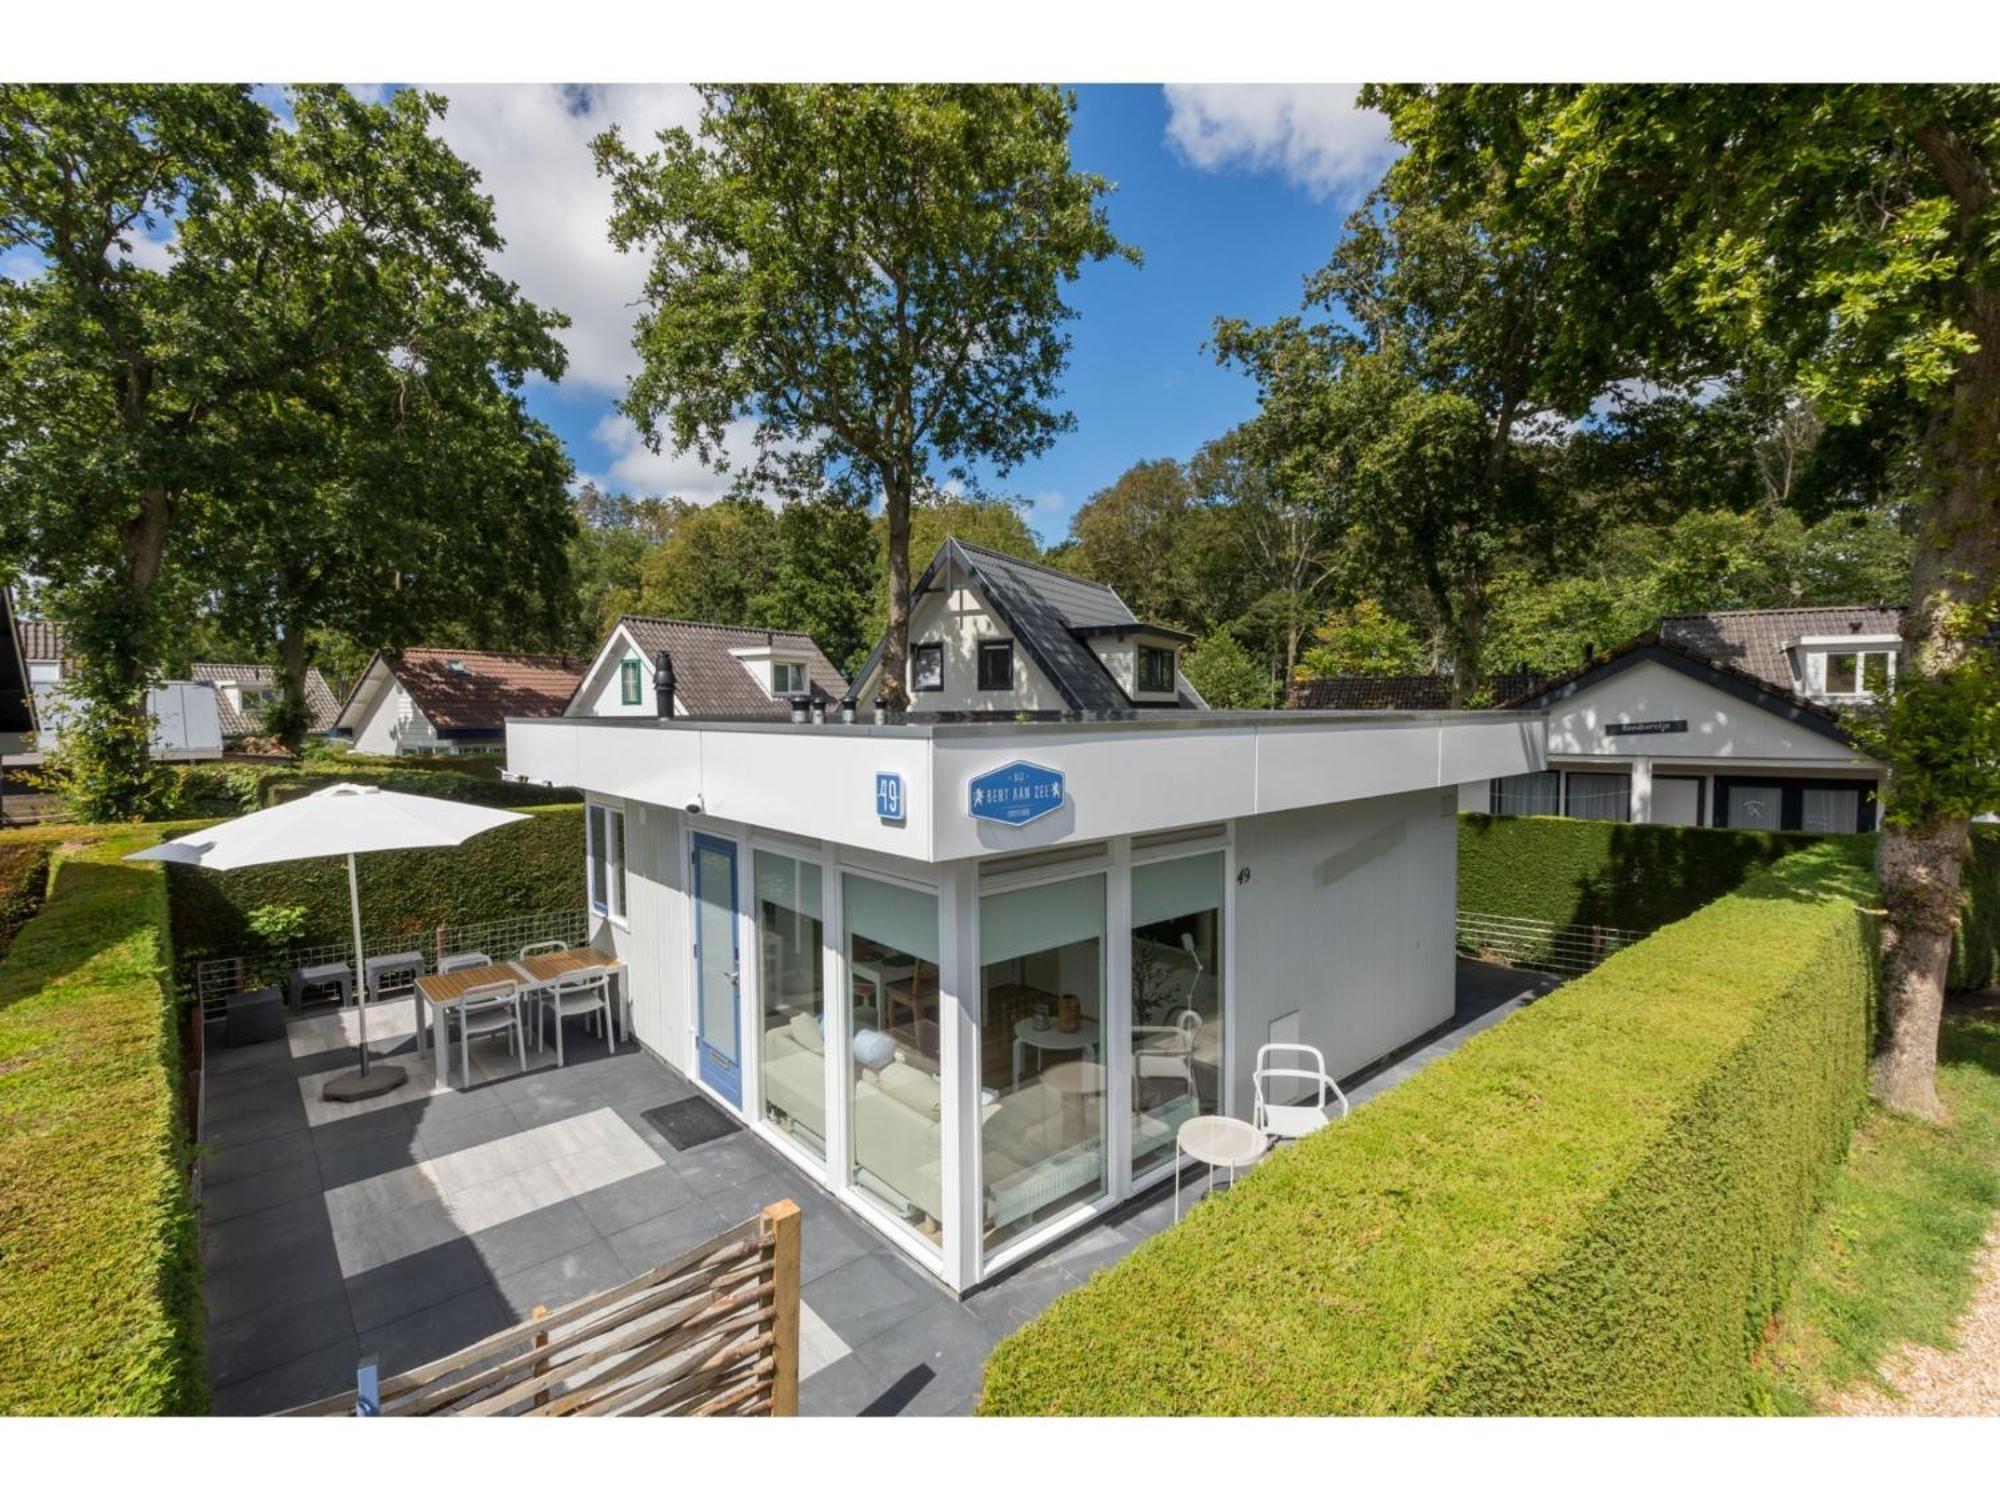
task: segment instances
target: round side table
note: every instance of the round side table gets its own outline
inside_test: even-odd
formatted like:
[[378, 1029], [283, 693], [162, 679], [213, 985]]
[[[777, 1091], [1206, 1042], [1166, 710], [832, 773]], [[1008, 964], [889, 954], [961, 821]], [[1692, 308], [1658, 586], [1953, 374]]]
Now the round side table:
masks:
[[1183, 1154], [1208, 1167], [1207, 1189], [1212, 1193], [1215, 1169], [1220, 1166], [1228, 1169], [1232, 1185], [1236, 1170], [1253, 1164], [1265, 1154], [1269, 1144], [1264, 1133], [1247, 1122], [1226, 1116], [1210, 1115], [1191, 1118], [1182, 1124], [1176, 1135], [1176, 1158], [1174, 1176], [1174, 1222], [1179, 1222], [1181, 1158]]

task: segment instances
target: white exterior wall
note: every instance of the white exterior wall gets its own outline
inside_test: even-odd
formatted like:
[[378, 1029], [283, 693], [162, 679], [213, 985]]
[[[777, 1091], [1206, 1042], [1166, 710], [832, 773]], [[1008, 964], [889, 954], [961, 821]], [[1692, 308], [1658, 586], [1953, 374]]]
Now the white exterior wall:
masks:
[[[1038, 669], [1010, 628], [990, 613], [976, 591], [954, 580], [944, 589], [924, 594], [913, 609], [909, 637], [911, 647], [935, 641], [944, 644], [942, 692], [911, 692], [912, 710], [924, 712], [1019, 711], [1065, 711], [1068, 706], [1052, 682]], [[1014, 690], [1006, 693], [977, 691], [976, 649], [980, 640], [1013, 640]], [[879, 672], [859, 685], [856, 696], [860, 704], [871, 705], [879, 690]]]
[[[1851, 748], [1657, 662], [1643, 661], [1549, 706], [1547, 752], [1550, 758], [1604, 757], [1624, 762], [1640, 755], [1655, 760], [1759, 761], [1876, 769], [1876, 763]], [[1687, 720], [1686, 733], [1619, 736], [1604, 733], [1607, 724], [1658, 720]]]
[[594, 797], [589, 800], [625, 811], [626, 915], [623, 921], [593, 915], [593, 941], [608, 947], [629, 965], [633, 1031], [641, 1042], [681, 1071], [692, 1072], [692, 961], [684, 878], [683, 815], [676, 810], [629, 799]]
[[[1455, 1006], [1456, 795], [1432, 790], [1244, 819], [1236, 823], [1234, 864], [1249, 877], [1237, 886], [1232, 988], [1235, 1098], [1247, 1110], [1257, 1048], [1269, 1040], [1298, 1040], [1321, 1048], [1334, 1077], [1349, 1074], [1451, 1017]], [[1296, 1030], [1283, 1023], [1295, 1014]]]
[[366, 711], [354, 736], [354, 749], [357, 753], [392, 756], [403, 753], [434, 751], [443, 748], [431, 723], [407, 692], [391, 677], [385, 689], [379, 692]]

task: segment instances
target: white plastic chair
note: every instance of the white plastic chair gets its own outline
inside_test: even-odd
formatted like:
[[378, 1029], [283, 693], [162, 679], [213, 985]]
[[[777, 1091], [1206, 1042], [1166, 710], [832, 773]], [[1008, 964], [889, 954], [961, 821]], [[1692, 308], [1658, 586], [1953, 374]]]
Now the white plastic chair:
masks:
[[542, 1020], [545, 1014], [553, 1017], [558, 1067], [564, 1066], [563, 1021], [571, 1015], [593, 1015], [601, 1018], [608, 1052], [613, 1050], [612, 1014], [607, 971], [602, 965], [595, 965], [565, 974], [547, 989], [538, 992], [536, 1003], [536, 1044], [539, 1052], [542, 1044]]
[[444, 955], [438, 962], [437, 971], [440, 975], [470, 968], [490, 966], [492, 962], [490, 956], [484, 953], [472, 951]]
[[[1345, 1118], [1350, 1108], [1344, 1095], [1327, 1072], [1321, 1050], [1308, 1044], [1268, 1043], [1259, 1048], [1253, 1077], [1254, 1104], [1252, 1124], [1274, 1140], [1296, 1140], [1333, 1122], [1328, 1109], [1329, 1095], [1339, 1103], [1339, 1118]], [[1311, 1103], [1275, 1103], [1269, 1097], [1266, 1081], [1279, 1079], [1305, 1081], [1315, 1085], [1317, 1095]], [[1311, 1067], [1271, 1065], [1270, 1058], [1289, 1054], [1311, 1059]]]
[[454, 1003], [448, 1015], [455, 1021], [461, 1046], [461, 1074], [465, 1086], [470, 1087], [469, 1043], [473, 1038], [508, 1033], [510, 1047], [519, 1068], [525, 1068], [525, 1033], [519, 985], [512, 981], [501, 981], [467, 989]]

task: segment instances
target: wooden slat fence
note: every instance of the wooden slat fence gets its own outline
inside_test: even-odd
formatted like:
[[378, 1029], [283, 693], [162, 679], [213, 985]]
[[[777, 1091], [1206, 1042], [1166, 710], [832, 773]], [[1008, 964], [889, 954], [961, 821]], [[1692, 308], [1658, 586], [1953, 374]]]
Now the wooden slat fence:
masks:
[[[797, 1410], [801, 1211], [785, 1200], [623, 1285], [536, 1316], [422, 1367], [379, 1381], [379, 1402], [384, 1416], [795, 1415]], [[353, 1415], [357, 1390], [285, 1412], [293, 1416]]]

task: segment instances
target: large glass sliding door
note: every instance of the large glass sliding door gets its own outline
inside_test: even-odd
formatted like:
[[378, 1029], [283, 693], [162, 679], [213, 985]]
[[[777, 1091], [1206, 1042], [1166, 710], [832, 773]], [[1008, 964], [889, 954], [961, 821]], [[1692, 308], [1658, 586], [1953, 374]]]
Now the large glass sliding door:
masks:
[[1104, 1052], [1105, 876], [1098, 874], [984, 896], [980, 904], [982, 1243], [989, 1252], [1078, 1203], [1100, 1197], [1107, 1189], [1106, 1057]]
[[697, 1070], [702, 1081], [735, 1106], [741, 1107], [740, 1039], [740, 957], [737, 946], [737, 856], [735, 843], [703, 832], [694, 837], [693, 880]]
[[815, 1158], [824, 1160], [826, 1152], [825, 1040], [825, 990], [822, 957], [822, 871], [817, 863], [761, 849], [754, 851], [754, 882], [759, 950], [759, 997], [761, 1009], [761, 1066], [765, 1117]]
[[1226, 864], [1221, 850], [1134, 866], [1131, 873], [1132, 1034], [1131, 1039], [1132, 1162], [1135, 1177], [1171, 1161], [1178, 1126], [1193, 1115], [1219, 1113], [1222, 1052], [1223, 914]]
[[850, 1155], [854, 1186], [932, 1242], [941, 1244], [945, 1214], [941, 1122], [944, 1106], [938, 954], [938, 904], [935, 894], [848, 873], [841, 884], [850, 993], [848, 1019], [851, 1060], [848, 1083]]

